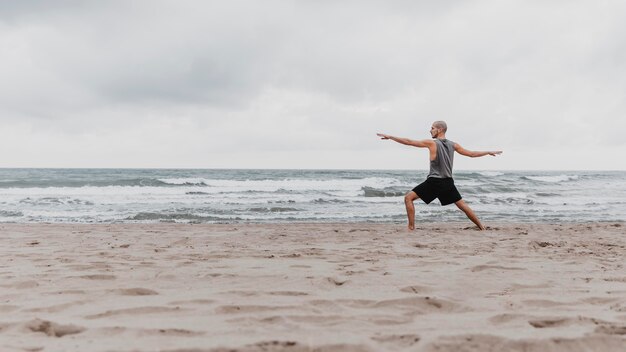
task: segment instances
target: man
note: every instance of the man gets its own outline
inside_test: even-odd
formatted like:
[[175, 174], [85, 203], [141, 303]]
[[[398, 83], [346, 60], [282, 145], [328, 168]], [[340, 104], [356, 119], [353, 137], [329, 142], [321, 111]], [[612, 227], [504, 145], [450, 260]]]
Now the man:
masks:
[[458, 144], [446, 139], [447, 124], [443, 121], [436, 121], [432, 124], [430, 132], [433, 140], [414, 140], [382, 134], [376, 134], [384, 140], [389, 139], [402, 144], [423, 148], [428, 148], [430, 153], [430, 171], [426, 180], [405, 195], [405, 203], [408, 219], [408, 230], [414, 230], [415, 210], [413, 202], [420, 197], [427, 205], [437, 197], [443, 206], [454, 203], [481, 231], [485, 228], [470, 207], [464, 202], [453, 181], [452, 174], [454, 151], [462, 155], [470, 157], [481, 157], [486, 155], [497, 156], [503, 151], [468, 151]]

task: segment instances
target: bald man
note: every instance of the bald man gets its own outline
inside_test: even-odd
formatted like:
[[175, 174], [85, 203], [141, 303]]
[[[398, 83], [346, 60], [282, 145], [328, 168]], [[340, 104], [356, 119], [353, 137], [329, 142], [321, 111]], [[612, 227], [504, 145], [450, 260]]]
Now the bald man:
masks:
[[423, 148], [428, 148], [430, 155], [430, 170], [427, 179], [405, 195], [405, 203], [408, 219], [408, 230], [415, 230], [415, 210], [413, 202], [417, 199], [421, 199], [427, 204], [438, 198], [442, 206], [454, 203], [481, 231], [485, 229], [474, 212], [463, 200], [455, 186], [452, 176], [453, 159], [455, 151], [462, 155], [470, 157], [481, 157], [486, 155], [497, 156], [503, 151], [472, 151], [465, 149], [459, 144], [446, 139], [447, 125], [444, 121], [435, 121], [432, 125], [430, 132], [432, 140], [414, 140], [382, 134], [376, 134], [384, 140], [392, 140], [401, 144]]

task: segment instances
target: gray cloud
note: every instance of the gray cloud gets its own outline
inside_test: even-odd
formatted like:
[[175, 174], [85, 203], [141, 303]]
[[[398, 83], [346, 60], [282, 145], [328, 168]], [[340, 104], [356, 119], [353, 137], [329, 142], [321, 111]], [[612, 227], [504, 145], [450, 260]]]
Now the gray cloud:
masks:
[[[626, 4], [612, 1], [506, 1], [295, 1], [231, 1], [55, 2], [21, 1], [0, 3], [0, 43], [4, 53], [0, 58], [0, 127], [38, 145], [43, 137], [67, 153], [79, 147], [78, 140], [88, 135], [98, 144], [93, 151], [105, 150], [116, 138], [140, 138], [158, 148], [158, 140], [169, 139], [185, 147], [179, 151], [190, 154], [192, 149], [216, 153], [254, 153], [291, 150], [319, 155], [311, 163], [324, 168], [324, 151], [367, 153], [382, 147], [372, 133], [383, 131], [424, 139], [432, 119], [449, 120], [451, 136], [469, 145], [538, 151], [547, 148], [557, 151], [584, 145], [601, 150], [626, 147], [626, 142], [618, 133], [625, 128], [626, 58], [626, 31], [622, 29]], [[130, 144], [128, 154], [138, 158], [145, 149]], [[531, 157], [522, 157], [522, 165], [535, 166]], [[151, 138], [141, 134], [150, 125]], [[245, 157], [235, 161], [245, 167]], [[177, 159], [163, 160], [164, 166]]]

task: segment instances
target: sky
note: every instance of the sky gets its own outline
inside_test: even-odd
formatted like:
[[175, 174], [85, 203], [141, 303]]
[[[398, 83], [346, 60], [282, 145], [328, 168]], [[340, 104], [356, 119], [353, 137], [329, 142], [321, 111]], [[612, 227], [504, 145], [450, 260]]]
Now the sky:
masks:
[[499, 157], [466, 158], [457, 154], [454, 169], [495, 170], [626, 170], [626, 2], [619, 0], [531, 0], [369, 1], [365, 0], [217, 1], [20, 1], [0, 1], [0, 167], [244, 168], [363, 169], [428, 169], [428, 151], [378, 139], [377, 132], [414, 139], [428, 139], [431, 122], [444, 119], [448, 124], [447, 137], [470, 150], [504, 150]]

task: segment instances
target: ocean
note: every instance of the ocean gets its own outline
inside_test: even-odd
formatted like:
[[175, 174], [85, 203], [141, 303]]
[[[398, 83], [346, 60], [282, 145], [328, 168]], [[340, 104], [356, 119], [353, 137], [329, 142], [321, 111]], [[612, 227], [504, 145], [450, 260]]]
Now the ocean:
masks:
[[[330, 222], [362, 222], [403, 223], [407, 220], [402, 196], [427, 177], [427, 170], [296, 170], [182, 169], [0, 169], [0, 222], [32, 223], [37, 222], [66, 223], [142, 223], [165, 222], [196, 223]], [[509, 222], [542, 223], [614, 221], [626, 221], [626, 172], [570, 171], [455, 171], [455, 182], [464, 199], [484, 222]], [[429, 206], [418, 200], [416, 204], [416, 222], [470, 221], [453, 205], [441, 207], [437, 199]]]

